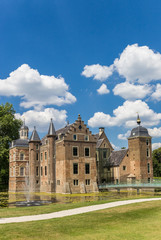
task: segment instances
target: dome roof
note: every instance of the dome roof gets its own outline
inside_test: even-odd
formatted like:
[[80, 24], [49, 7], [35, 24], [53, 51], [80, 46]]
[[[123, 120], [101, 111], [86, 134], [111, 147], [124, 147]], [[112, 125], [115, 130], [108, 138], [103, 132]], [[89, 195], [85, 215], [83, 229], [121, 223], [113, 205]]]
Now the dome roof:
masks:
[[138, 137], [151, 137], [149, 134], [147, 129], [141, 126], [139, 126], [137, 127], [132, 129], [131, 134], [129, 137], [129, 138]]

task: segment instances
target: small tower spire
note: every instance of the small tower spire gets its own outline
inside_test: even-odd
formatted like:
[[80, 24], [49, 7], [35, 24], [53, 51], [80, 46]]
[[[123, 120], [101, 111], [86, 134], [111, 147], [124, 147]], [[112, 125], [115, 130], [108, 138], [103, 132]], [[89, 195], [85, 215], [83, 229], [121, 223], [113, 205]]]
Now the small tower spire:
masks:
[[140, 125], [141, 123], [141, 121], [138, 113], [137, 118], [137, 124]]
[[53, 122], [52, 118], [51, 117], [51, 121], [49, 126], [48, 135], [51, 135], [56, 136], [56, 134]]

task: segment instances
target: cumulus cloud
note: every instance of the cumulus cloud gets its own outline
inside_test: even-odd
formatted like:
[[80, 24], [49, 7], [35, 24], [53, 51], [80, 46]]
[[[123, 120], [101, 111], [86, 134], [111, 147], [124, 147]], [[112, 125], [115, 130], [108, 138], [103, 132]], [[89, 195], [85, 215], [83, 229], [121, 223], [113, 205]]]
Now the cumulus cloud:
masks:
[[124, 126], [128, 128], [132, 128], [132, 127], [136, 126], [136, 114], [138, 111], [141, 118], [143, 126], [151, 126], [159, 124], [161, 117], [161, 113], [157, 113], [150, 109], [146, 102], [141, 101], [143, 100], [129, 101], [128, 100], [124, 102], [122, 106], [120, 106], [113, 111], [113, 116], [111, 116], [102, 112], [96, 112], [93, 117], [88, 120], [88, 125], [91, 127], [97, 127], [102, 126], [106, 127], [117, 126]]
[[75, 103], [76, 99], [69, 91], [69, 86], [65, 82], [64, 77], [58, 77], [42, 75], [36, 70], [31, 68], [26, 64], [24, 64], [14, 71], [10, 73], [9, 77], [0, 81], [0, 96], [20, 96], [22, 101], [20, 105], [26, 108], [34, 107], [35, 108], [40, 108], [46, 105], [55, 105], [60, 106], [64, 104], [68, 104]]
[[118, 139], [123, 140], [128, 140], [126, 139], [130, 136], [131, 132], [129, 129], [125, 134], [120, 134], [118, 135]]
[[111, 91], [108, 90], [106, 85], [104, 84], [103, 83], [99, 89], [97, 89], [98, 94], [103, 95], [103, 94], [107, 94]]
[[113, 71], [113, 65], [109, 66], [110, 67], [106, 66], [102, 66], [99, 64], [95, 64], [93, 65], [87, 65], [85, 66], [83, 71], [82, 74], [83, 75], [86, 77], [92, 77], [96, 80], [105, 81], [108, 77], [112, 75]]
[[153, 150], [157, 149], [161, 147], [161, 143], [153, 143], [152, 146], [152, 150]]
[[114, 95], [118, 95], [125, 99], [133, 100], [138, 99], [142, 99], [144, 98], [152, 92], [152, 87], [146, 84], [144, 85], [135, 85], [128, 82], [124, 82], [124, 83], [117, 84], [113, 90], [114, 94]]
[[156, 138], [161, 137], [161, 127], [157, 128], [156, 126], [155, 128], [151, 129], [153, 128], [148, 128], [148, 131], [151, 137], [152, 136], [154, 138]]
[[161, 84], [157, 84], [156, 87], [155, 91], [152, 95], [152, 99], [159, 101], [161, 100]]
[[127, 81], [134, 82], [138, 81], [140, 83], [145, 84], [143, 83], [148, 83], [154, 80], [160, 80], [161, 78], [161, 54], [157, 52], [158, 53], [156, 53], [147, 46], [143, 46], [139, 47], [137, 43], [132, 45], [128, 45], [121, 54], [119, 58], [115, 59], [114, 64], [115, 67], [119, 74], [124, 77]]
[[56, 130], [57, 129], [62, 127], [66, 124], [67, 112], [64, 110], [59, 110], [52, 108], [46, 108], [46, 109], [39, 111], [35, 110], [31, 110], [27, 111], [22, 114], [17, 113], [15, 116], [18, 120], [19, 119], [25, 120], [26, 125], [29, 127], [30, 131], [32, 131], [34, 126], [36, 126], [38, 131], [41, 132], [47, 132], [48, 130], [49, 125], [51, 117], [53, 120], [53, 122]]

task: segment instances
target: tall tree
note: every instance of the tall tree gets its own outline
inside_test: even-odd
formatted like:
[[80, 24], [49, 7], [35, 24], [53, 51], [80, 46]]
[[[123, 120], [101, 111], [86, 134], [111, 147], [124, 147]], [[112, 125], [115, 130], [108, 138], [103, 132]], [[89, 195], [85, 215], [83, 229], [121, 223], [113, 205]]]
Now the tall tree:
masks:
[[7, 185], [8, 184], [9, 174], [9, 146], [12, 140], [18, 139], [19, 137], [19, 131], [18, 131], [22, 124], [22, 121], [17, 119], [15, 119], [15, 111], [12, 104], [8, 103], [4, 104], [6, 105], [1, 104], [0, 107], [0, 183], [3, 184]]
[[154, 177], [161, 177], [161, 148], [160, 148], [153, 150], [152, 156], [153, 158], [153, 173]]

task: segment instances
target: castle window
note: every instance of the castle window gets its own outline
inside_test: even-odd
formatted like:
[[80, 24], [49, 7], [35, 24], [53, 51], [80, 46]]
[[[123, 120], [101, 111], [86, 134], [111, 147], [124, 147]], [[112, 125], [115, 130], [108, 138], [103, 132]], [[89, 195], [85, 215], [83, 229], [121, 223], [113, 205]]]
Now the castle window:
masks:
[[36, 167], [36, 176], [39, 176], [39, 167]]
[[149, 139], [146, 139], [146, 145], [149, 145]]
[[85, 156], [89, 157], [89, 147], [87, 148], [86, 146], [85, 151]]
[[24, 132], [24, 136], [26, 136], [26, 132]]
[[147, 157], [150, 157], [149, 147], [148, 149], [147, 147]]
[[41, 153], [40, 156], [41, 162], [43, 159], [43, 153]]
[[105, 159], [107, 156], [107, 152], [105, 151], [103, 151], [103, 158]]
[[24, 167], [20, 167], [20, 176], [24, 176]]
[[45, 177], [47, 174], [47, 166], [45, 166]]
[[148, 173], [150, 173], [150, 163], [148, 163], [147, 166], [148, 169]]
[[73, 156], [78, 156], [78, 148], [77, 147], [73, 147]]
[[73, 140], [76, 141], [77, 139], [77, 135], [75, 133], [73, 136]]
[[36, 145], [36, 150], [38, 150], [39, 149], [39, 145], [37, 143]]
[[90, 185], [90, 179], [86, 179], [85, 182], [86, 185]]
[[43, 176], [43, 167], [41, 165], [41, 176]]
[[126, 166], [123, 166], [123, 170], [125, 171], [126, 170]]
[[20, 160], [24, 160], [24, 154], [22, 153], [20, 153]]
[[78, 163], [73, 163], [73, 174], [78, 174]]
[[76, 179], [74, 179], [73, 182], [74, 185], [78, 185], [79, 181]]
[[149, 179], [148, 177], [148, 183], [152, 182], [151, 181], [150, 177]]
[[36, 180], [36, 184], [39, 184], [39, 182], [40, 181]]
[[36, 160], [39, 160], [39, 155], [40, 154], [36, 153]]
[[90, 164], [89, 163], [85, 163], [85, 174], [90, 174]]
[[47, 160], [47, 152], [45, 152], [45, 160]]
[[85, 135], [84, 138], [85, 141], [89, 141], [89, 136], [87, 135]]

